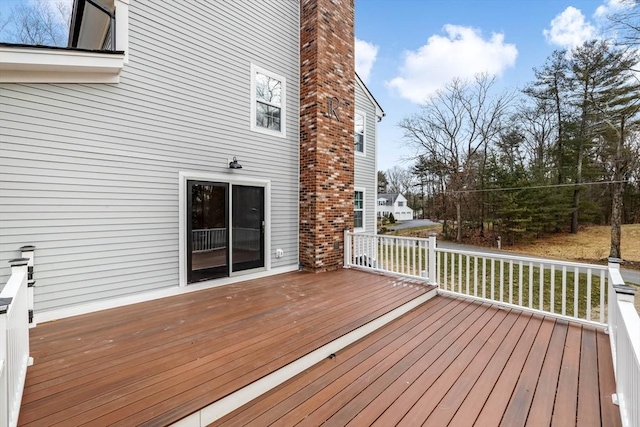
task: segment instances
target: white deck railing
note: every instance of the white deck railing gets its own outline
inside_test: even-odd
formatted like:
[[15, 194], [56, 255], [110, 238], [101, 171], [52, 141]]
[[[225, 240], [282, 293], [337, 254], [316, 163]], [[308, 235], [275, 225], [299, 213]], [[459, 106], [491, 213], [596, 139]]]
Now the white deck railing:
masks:
[[533, 311], [604, 326], [606, 319], [607, 266], [603, 266], [512, 255], [504, 253], [475, 252], [464, 250], [437, 248], [435, 237], [418, 238], [345, 232], [345, 266], [355, 266], [372, 270], [428, 279], [430, 284], [437, 284], [441, 293], [451, 292], [528, 309]]
[[606, 289], [607, 267], [603, 266], [512, 255], [437, 248], [437, 279], [440, 289], [522, 307], [567, 318], [604, 324], [606, 319]]
[[226, 246], [226, 228], [214, 228], [210, 229], [200, 229], [192, 230], [192, 252], [202, 252], [225, 248]]
[[614, 370], [616, 381], [616, 394], [615, 399], [620, 406], [621, 418], [623, 427], [640, 426], [640, 319], [634, 305], [634, 288], [625, 285], [619, 271], [619, 263], [614, 260], [609, 265], [609, 313], [608, 326], [613, 359]]
[[12, 274], [0, 294], [1, 305], [0, 314], [0, 425], [12, 427], [17, 425], [19, 412], [26, 375], [27, 368], [32, 362], [29, 356], [29, 320], [28, 281], [28, 259], [21, 258], [17, 260], [12, 260]]

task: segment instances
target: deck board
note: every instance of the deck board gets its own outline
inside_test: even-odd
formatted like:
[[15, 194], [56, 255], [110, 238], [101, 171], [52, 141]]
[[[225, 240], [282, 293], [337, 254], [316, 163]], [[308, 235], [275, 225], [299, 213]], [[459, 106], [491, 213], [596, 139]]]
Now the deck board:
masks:
[[[466, 426], [509, 425], [549, 426], [553, 423], [568, 426], [595, 425], [620, 425], [619, 413], [611, 401], [614, 382], [608, 338], [602, 330], [557, 319], [458, 298], [439, 296], [337, 353], [335, 359], [327, 359], [215, 422], [211, 426], [314, 425], [399, 425]], [[425, 322], [429, 327], [420, 329], [419, 322]]]
[[353, 270], [341, 270], [320, 274], [295, 272], [109, 310], [38, 325], [31, 333], [31, 351], [36, 363], [29, 369], [19, 425], [129, 425], [140, 424], [165, 425], [174, 422], [368, 322], [425, 293], [429, 288], [417, 282]]

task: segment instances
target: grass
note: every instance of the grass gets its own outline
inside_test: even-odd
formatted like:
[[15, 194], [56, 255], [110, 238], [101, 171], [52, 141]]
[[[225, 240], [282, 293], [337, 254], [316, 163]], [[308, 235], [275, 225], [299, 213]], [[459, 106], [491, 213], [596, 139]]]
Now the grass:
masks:
[[[605, 262], [609, 254], [611, 228], [607, 226], [589, 226], [581, 229], [577, 234], [561, 233], [545, 237], [528, 244], [521, 244], [502, 248], [508, 251], [528, 254], [536, 256], [569, 260], [593, 262]], [[640, 224], [622, 225], [621, 246], [622, 257], [627, 263], [626, 267], [632, 267], [636, 264], [640, 269]]]

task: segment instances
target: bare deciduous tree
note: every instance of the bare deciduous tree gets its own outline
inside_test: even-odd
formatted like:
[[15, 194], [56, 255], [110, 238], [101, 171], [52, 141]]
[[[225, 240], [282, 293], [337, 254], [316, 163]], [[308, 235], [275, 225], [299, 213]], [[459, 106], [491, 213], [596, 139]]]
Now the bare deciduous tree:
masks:
[[60, 46], [67, 46], [71, 8], [69, 1], [60, 0], [55, 2], [43, 0], [33, 0], [28, 2], [22, 2], [13, 7], [8, 17], [0, 20], [0, 41], [14, 43], [33, 45]]
[[483, 167], [487, 148], [500, 134], [509, 105], [513, 98], [514, 94], [506, 94], [495, 96], [491, 94], [496, 79], [482, 73], [472, 82], [455, 79], [420, 107], [420, 112], [402, 120], [399, 125], [403, 130], [405, 143], [414, 148], [432, 165], [446, 176], [447, 189], [455, 204], [457, 227], [456, 241], [462, 241], [462, 213], [461, 209], [463, 198], [462, 191], [473, 186], [478, 174]]

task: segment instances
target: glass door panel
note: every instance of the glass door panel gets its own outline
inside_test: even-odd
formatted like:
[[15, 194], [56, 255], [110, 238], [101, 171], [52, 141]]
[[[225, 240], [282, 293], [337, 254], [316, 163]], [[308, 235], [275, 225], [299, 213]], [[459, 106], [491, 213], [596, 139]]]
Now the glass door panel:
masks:
[[264, 187], [233, 185], [232, 190], [232, 260], [233, 264], [232, 271], [240, 271], [264, 266]]
[[197, 181], [188, 181], [187, 224], [187, 246], [188, 250], [187, 261], [188, 283], [192, 283], [222, 277], [227, 277], [229, 273], [229, 255], [228, 210], [228, 184], [224, 183], [201, 182]]

